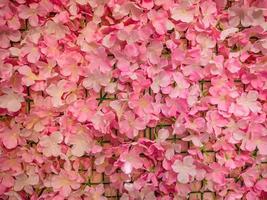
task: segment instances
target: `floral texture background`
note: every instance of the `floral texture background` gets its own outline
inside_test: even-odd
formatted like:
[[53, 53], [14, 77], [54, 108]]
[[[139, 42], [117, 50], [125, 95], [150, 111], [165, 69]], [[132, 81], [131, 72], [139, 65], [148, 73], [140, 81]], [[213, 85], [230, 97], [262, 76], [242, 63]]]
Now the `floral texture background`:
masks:
[[266, 121], [267, 105], [267, 0], [72, 0], [0, 0], [0, 185], [0, 199], [21, 200], [104, 200], [111, 199], [134, 200], [184, 200], [267, 200], [267, 125]]

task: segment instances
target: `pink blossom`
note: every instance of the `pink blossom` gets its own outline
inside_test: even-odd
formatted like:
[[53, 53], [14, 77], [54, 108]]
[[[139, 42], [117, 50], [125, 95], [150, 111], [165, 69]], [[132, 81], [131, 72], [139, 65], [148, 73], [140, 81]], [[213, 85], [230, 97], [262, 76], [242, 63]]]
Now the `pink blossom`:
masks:
[[55, 132], [50, 135], [45, 135], [40, 138], [40, 143], [39, 143], [41, 148], [41, 152], [47, 157], [54, 156], [59, 156], [61, 153], [61, 148], [59, 144], [63, 141], [63, 137], [61, 133], [59, 132]]
[[38, 81], [38, 76], [35, 75], [32, 71], [30, 67], [25, 65], [26, 66], [21, 66], [18, 70], [20, 74], [24, 75], [24, 77], [22, 79], [23, 83], [27, 86], [33, 85], [34, 84], [37, 79]]
[[36, 173], [35, 171], [34, 173], [34, 169], [30, 169], [27, 174], [21, 174], [17, 176], [16, 177], [14, 185], [14, 191], [20, 191], [24, 189], [22, 188], [24, 188], [31, 185], [37, 185], [39, 181], [39, 177]]
[[68, 197], [71, 193], [72, 189], [75, 190], [79, 188], [83, 180], [83, 179], [80, 175], [73, 171], [69, 171], [61, 170], [59, 174], [58, 175], [54, 175], [51, 179], [51, 185], [54, 191], [58, 191], [57, 192], [64, 197]]
[[196, 167], [193, 163], [193, 157], [189, 156], [187, 156], [183, 158], [183, 161], [179, 160], [177, 160], [173, 163], [172, 168], [174, 172], [178, 173], [177, 178], [180, 183], [188, 183], [190, 181], [190, 177], [193, 177], [197, 175]]
[[96, 145], [93, 140], [89, 135], [88, 133], [84, 132], [83, 131], [83, 130], [78, 131], [80, 132], [70, 135], [70, 136], [67, 140], [66, 138], [66, 143], [70, 144], [72, 146], [71, 149], [71, 154], [75, 156], [80, 157], [84, 155], [85, 153], [89, 153], [91, 152], [95, 153], [101, 150], [101, 147]]
[[7, 109], [10, 112], [16, 112], [20, 110], [21, 106], [21, 104], [24, 100], [24, 98], [19, 94], [13, 92], [15, 91], [10, 90], [6, 90], [4, 95], [1, 95], [0, 98], [0, 107], [3, 108]]
[[261, 111], [261, 106], [259, 102], [257, 101], [258, 97], [258, 92], [256, 91], [250, 91], [247, 93], [242, 93], [240, 97], [237, 98], [236, 103], [237, 104], [231, 104], [230, 110], [229, 111], [237, 116], [245, 116], [249, 115], [250, 112], [257, 113]]
[[[168, 15], [166, 11], [160, 10], [158, 11], [152, 10], [148, 13], [148, 17], [152, 22], [152, 24], [155, 29], [157, 33], [161, 35], [165, 33], [169, 30], [171, 30], [174, 26], [170, 20], [168, 20]], [[148, 0], [144, 0], [144, 2], [146, 1]], [[152, 0], [151, 2], [153, 2]]]
[[131, 151], [122, 153], [120, 157], [120, 159], [123, 163], [122, 167], [122, 171], [127, 174], [130, 174], [133, 170], [134, 169], [138, 169], [142, 167], [143, 165], [141, 157], [139, 156], [135, 150], [133, 150]]
[[141, 130], [145, 129], [146, 125], [146, 122], [140, 118], [137, 117], [136, 119], [135, 114], [130, 111], [126, 111], [124, 114], [125, 118], [124, 116], [119, 123], [119, 126], [122, 133], [126, 134], [129, 138], [133, 138], [137, 136], [140, 130]]
[[207, 122], [207, 129], [208, 133], [213, 133], [217, 136], [219, 136], [221, 134], [222, 128], [226, 126], [228, 122], [228, 121], [221, 116], [218, 112], [214, 110], [215, 111], [208, 111], [206, 116]]
[[92, 89], [96, 92], [99, 92], [102, 86], [108, 86], [110, 82], [111, 78], [110, 74], [106, 73], [101, 73], [101, 72], [97, 70], [90, 73], [89, 72], [88, 77], [84, 78], [83, 81], [83, 86], [87, 89]]
[[53, 83], [48, 86], [46, 90], [46, 91], [52, 98], [52, 102], [55, 107], [58, 107], [64, 105], [62, 100], [62, 96], [65, 92], [70, 91], [74, 88], [74, 85], [70, 82], [67, 81], [63, 79], [61, 80], [55, 84]]
[[106, 196], [105, 198], [104, 195], [104, 191], [105, 193], [104, 186], [101, 184], [98, 185], [94, 187], [90, 186], [92, 187], [87, 187], [85, 188], [86, 192], [86, 196], [88, 196], [88, 200], [92, 199], [107, 200]]
[[9, 128], [3, 128], [3, 130], [1, 130], [1, 132], [0, 136], [3, 144], [7, 149], [11, 149], [15, 148], [18, 144], [19, 142], [20, 132], [20, 128], [18, 126], [14, 125], [13, 127]]
[[69, 29], [68, 27], [63, 25], [63, 24], [59, 22], [60, 23], [58, 23], [54, 21], [50, 20], [48, 21], [47, 21], [45, 30], [46, 34], [50, 35], [56, 38], [57, 39], [61, 39], [65, 37], [65, 35], [69, 34]]
[[152, 97], [149, 95], [145, 95], [139, 98], [137, 95], [133, 95], [128, 103], [130, 108], [132, 108], [135, 112], [135, 113], [141, 117], [145, 116], [143, 115], [145, 114], [149, 114], [153, 113], [153, 109], [154, 110], [152, 102], [153, 102]]
[[26, 56], [28, 61], [31, 63], [37, 63], [35, 62], [39, 61], [41, 55], [40, 54], [38, 47], [34, 46], [36, 45], [30, 44], [26, 44], [28, 45], [23, 46], [21, 50], [21, 56], [23, 56], [28, 55]]
[[85, 101], [79, 100], [75, 102], [74, 103], [73, 105], [69, 107], [70, 112], [72, 113], [74, 117], [76, 117], [79, 122], [83, 122], [88, 121], [91, 119], [94, 114], [97, 107], [97, 101], [95, 99], [91, 98], [92, 99], [88, 99]]
[[210, 0], [206, 1], [204, 1], [201, 5], [201, 10], [203, 17], [202, 21], [205, 27], [205, 28], [209, 27], [210, 23], [212, 25], [215, 25], [213, 24], [217, 22], [216, 21], [214, 17], [215, 16], [217, 12], [216, 3]]
[[159, 41], [153, 41], [147, 48], [147, 56], [148, 60], [152, 63], [150, 64], [158, 64], [160, 60], [160, 56], [163, 48], [163, 44]]
[[21, 37], [21, 33], [19, 31], [13, 30], [7, 27], [0, 27], [1, 32], [0, 37], [0, 47], [2, 48], [6, 48], [10, 47], [10, 41], [15, 42], [16, 42], [20, 41]]
[[174, 79], [176, 83], [176, 84], [175, 88], [171, 91], [169, 95], [170, 95], [171, 98], [178, 98], [176, 97], [182, 98], [186, 98], [187, 96], [188, 89], [190, 86], [190, 84], [186, 81], [188, 80], [185, 80], [183, 75], [181, 73], [177, 73], [175, 74], [174, 75]]
[[59, 65], [61, 72], [62, 75], [65, 76], [69, 77], [69, 80], [75, 82], [77, 82], [79, 79], [80, 74], [81, 76], [81, 72], [78, 66], [82, 61], [82, 57], [81, 54], [74, 52], [70, 53], [66, 52], [68, 53], [63, 53], [57, 60], [57, 64]]
[[194, 16], [195, 14], [194, 9], [190, 8], [184, 1], [184, 4], [177, 5], [171, 9], [171, 15], [172, 19], [176, 20], [177, 21], [179, 20], [186, 23], [190, 23], [194, 20]]
[[19, 17], [23, 19], [29, 19], [29, 22], [31, 26], [37, 26], [38, 24], [38, 12], [37, 7], [38, 9], [38, 4], [34, 3], [33, 3], [29, 5], [31, 7], [28, 7], [24, 5], [22, 5], [18, 7], [19, 13]]
[[94, 114], [94, 115], [91, 119], [92, 124], [96, 130], [103, 132], [109, 132], [111, 127], [110, 127], [115, 117], [115, 114], [113, 112], [109, 111], [104, 113], [104, 112], [99, 111]]

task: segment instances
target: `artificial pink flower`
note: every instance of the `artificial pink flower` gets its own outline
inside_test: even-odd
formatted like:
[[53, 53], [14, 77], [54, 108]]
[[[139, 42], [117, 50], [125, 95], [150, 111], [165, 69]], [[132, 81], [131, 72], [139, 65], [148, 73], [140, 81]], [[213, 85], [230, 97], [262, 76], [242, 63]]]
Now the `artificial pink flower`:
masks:
[[69, 29], [68, 27], [63, 25], [62, 23], [58, 22], [58, 23], [54, 21], [50, 20], [48, 20], [45, 27], [46, 27], [44, 31], [45, 31], [45, 33], [49, 35], [48, 36], [52, 35], [51, 36], [57, 39], [61, 39], [65, 37], [65, 35], [69, 34]]
[[64, 197], [68, 197], [71, 193], [72, 189], [74, 190], [78, 189], [83, 181], [83, 179], [77, 172], [71, 171], [61, 170], [59, 174], [57, 175], [53, 175], [53, 177], [51, 179], [51, 185], [54, 191], [58, 191], [57, 192]]
[[96, 111], [98, 102], [95, 100], [97, 99], [91, 98], [85, 101], [81, 100], [75, 101], [73, 105], [69, 107], [69, 109], [73, 116], [80, 122], [82, 122], [89, 121], [92, 117]]
[[123, 172], [127, 174], [131, 174], [131, 173], [134, 169], [138, 169], [142, 168], [143, 164], [142, 159], [137, 153], [139, 153], [134, 150], [132, 150], [128, 152], [123, 152], [120, 157], [120, 161], [124, 163], [123, 164], [121, 168]]
[[160, 61], [160, 56], [163, 48], [163, 44], [159, 41], [153, 41], [152, 44], [151, 42], [147, 48], [147, 57], [151, 64], [158, 64]]
[[257, 113], [259, 113], [261, 110], [261, 104], [257, 101], [258, 97], [258, 92], [256, 91], [250, 91], [247, 93], [242, 93], [240, 97], [237, 98], [236, 103], [237, 104], [231, 104], [230, 109], [229, 111], [237, 116], [245, 116], [249, 115], [250, 112]]
[[96, 92], [99, 92], [102, 86], [103, 87], [108, 86], [111, 80], [111, 75], [108, 73], [101, 73], [101, 72], [97, 70], [90, 73], [89, 72], [88, 77], [84, 78], [83, 81], [83, 86], [87, 89], [92, 89]]
[[219, 136], [221, 134], [222, 128], [226, 126], [228, 122], [227, 120], [220, 115], [217, 111], [213, 110], [214, 111], [208, 111], [206, 115], [207, 123], [207, 132], [209, 133], [213, 133], [217, 136]]
[[20, 134], [20, 130], [19, 126], [15, 125], [13, 127], [9, 128], [3, 128], [1, 131], [0, 137], [4, 146], [8, 149], [12, 149], [16, 147], [18, 145]]
[[39, 61], [41, 54], [40, 56], [39, 48], [33, 44], [29, 43], [26, 44], [28, 45], [23, 46], [21, 50], [21, 56], [26, 56], [28, 61], [31, 63], [37, 63], [37, 61]]
[[17, 176], [16, 177], [14, 185], [14, 191], [19, 191], [23, 190], [23, 188], [33, 185], [33, 186], [38, 184], [39, 182], [39, 178], [38, 173], [37, 175], [35, 171], [34, 173], [34, 169], [30, 169], [27, 173], [28, 174], [21, 174]]
[[127, 134], [126, 135], [131, 139], [137, 136], [140, 130], [144, 130], [146, 126], [146, 122], [142, 119], [138, 117], [136, 118], [134, 113], [130, 112], [132, 111], [127, 111], [124, 113], [124, 117], [120, 120], [119, 125], [119, 129], [120, 127], [121, 133]]
[[62, 95], [66, 92], [73, 90], [75, 86], [74, 85], [74, 84], [63, 79], [61, 80], [55, 84], [53, 83], [49, 85], [46, 89], [46, 91], [52, 98], [52, 100], [53, 106], [58, 107], [64, 105], [62, 99]]
[[82, 61], [82, 55], [77, 52], [67, 52], [65, 53], [64, 53], [60, 56], [57, 59], [57, 64], [59, 65], [61, 74], [64, 76], [69, 77], [69, 80], [75, 82], [77, 82], [79, 79], [80, 74], [81, 76], [81, 71], [79, 67], [78, 66]]
[[184, 184], [189, 182], [190, 181], [190, 177], [194, 177], [197, 174], [196, 167], [193, 163], [194, 162], [193, 157], [189, 156], [187, 156], [183, 158], [183, 161], [179, 160], [177, 160], [173, 163], [172, 168], [174, 172], [178, 173], [177, 178], [180, 183], [184, 183]]
[[29, 22], [31, 26], [37, 26], [38, 24], [38, 12], [37, 7], [38, 9], [38, 4], [34, 3], [33, 3], [29, 5], [31, 7], [28, 7], [24, 5], [22, 5], [18, 7], [19, 13], [19, 17], [23, 19], [29, 19]]
[[169, 96], [172, 98], [178, 98], [176, 97], [182, 98], [186, 98], [187, 96], [188, 89], [190, 86], [190, 85], [187, 80], [185, 80], [183, 75], [182, 74], [182, 73], [177, 72], [179, 73], [175, 73], [173, 79], [174, 77], [174, 79], [176, 83], [176, 85], [172, 91], [170, 92]]
[[[166, 11], [162, 10], [154, 11], [156, 10], [152, 10], [148, 13], [148, 17], [151, 21], [153, 26], [158, 34], [162, 35], [166, 33], [167, 31], [172, 29], [174, 26], [170, 20], [168, 20], [168, 13]], [[146, 1], [148, 0], [143, 0]]]
[[25, 65], [26, 66], [21, 66], [18, 70], [20, 74], [24, 75], [22, 79], [23, 83], [27, 86], [30, 86], [34, 84], [37, 79], [38, 81], [38, 76], [33, 73], [30, 67]]
[[3, 26], [5, 27], [1, 27], [0, 25], [1, 34], [0, 35], [0, 47], [2, 48], [6, 48], [10, 47], [10, 41], [15, 42], [19, 42], [21, 38], [21, 33], [19, 31], [10, 29], [10, 28]]
[[152, 102], [153, 103], [152, 97], [149, 95], [145, 95], [141, 97], [140, 98], [135, 95], [133, 95], [128, 103], [130, 108], [132, 108], [135, 112], [135, 113], [141, 117], [145, 117], [144, 114], [149, 114], [153, 113], [154, 109], [153, 106]]
[[216, 21], [215, 17], [217, 12], [216, 3], [211, 0], [207, 0], [209, 1], [205, 1], [201, 4], [200, 9], [201, 7], [201, 12], [203, 16], [202, 21], [205, 27], [206, 28], [207, 28], [211, 25], [213, 25], [217, 22]]
[[180, 4], [175, 6], [171, 9], [171, 15], [172, 19], [176, 20], [177, 21], [179, 20], [186, 23], [191, 23], [194, 19], [195, 12], [194, 9], [190, 8], [189, 5], [188, 6], [185, 0], [183, 3], [184, 4]]
[[20, 110], [21, 106], [21, 104], [24, 100], [24, 98], [19, 94], [13, 92], [15, 91], [9, 90], [4, 90], [4, 92], [5, 94], [0, 96], [0, 108], [4, 108], [8, 110], [10, 112], [16, 112]]
[[94, 153], [99, 152], [101, 149], [101, 147], [93, 143], [95, 143], [88, 133], [84, 132], [83, 131], [83, 130], [78, 131], [80, 132], [70, 135], [68, 139], [65, 140], [66, 143], [71, 145], [71, 154], [75, 156], [80, 157], [87, 153], [93, 152]]
[[61, 133], [59, 132], [55, 132], [50, 135], [45, 135], [40, 138], [40, 143], [41, 151], [46, 157], [55, 156], [55, 157], [60, 155], [61, 153], [61, 148], [59, 144], [63, 141], [63, 137]]

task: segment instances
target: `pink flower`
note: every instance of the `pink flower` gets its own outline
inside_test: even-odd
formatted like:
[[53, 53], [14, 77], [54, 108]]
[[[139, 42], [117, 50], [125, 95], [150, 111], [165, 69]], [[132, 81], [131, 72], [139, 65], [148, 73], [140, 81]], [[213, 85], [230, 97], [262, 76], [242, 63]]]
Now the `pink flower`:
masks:
[[188, 6], [185, 0], [183, 3], [184, 4], [180, 4], [175, 6], [171, 9], [171, 18], [177, 21], [179, 20], [186, 23], [190, 23], [193, 22], [195, 13], [194, 9], [190, 8], [189, 5]]
[[21, 38], [21, 33], [19, 31], [10, 29], [10, 28], [3, 26], [5, 27], [1, 27], [0, 25], [1, 34], [0, 32], [0, 47], [2, 48], [6, 48], [10, 47], [10, 41], [15, 42], [19, 42]]
[[6, 127], [2, 129], [0, 133], [0, 137], [4, 146], [8, 149], [12, 149], [16, 147], [17, 147], [17, 146], [19, 142], [20, 133], [20, 129], [19, 126], [15, 125], [13, 127], [9, 128]]
[[110, 72], [112, 68], [112, 64], [113, 64], [111, 60], [109, 59], [105, 50], [103, 47], [100, 47], [96, 49], [91, 53], [85, 56], [87, 57], [84, 58], [90, 62], [88, 66], [88, 68], [91, 72], [99, 70], [100, 72], [105, 73]]
[[84, 132], [82, 131], [84, 130], [77, 130], [80, 132], [70, 135], [68, 139], [65, 140], [66, 143], [71, 145], [71, 154], [75, 156], [80, 157], [87, 153], [89, 154], [91, 152], [96, 153], [100, 151], [101, 151], [101, 147], [95, 144], [95, 143], [88, 133]]
[[137, 117], [136, 119], [135, 114], [130, 111], [126, 111], [124, 114], [124, 116], [119, 122], [119, 126], [121, 133], [123, 133], [127, 135], [131, 139], [137, 136], [140, 130], [144, 130], [146, 127], [146, 122], [140, 118]]
[[39, 178], [38, 173], [37, 175], [34, 169], [35, 168], [30, 168], [27, 173], [28, 174], [24, 174], [24, 173], [17, 176], [16, 177], [14, 185], [14, 191], [19, 191], [24, 190], [22, 189], [29, 186], [33, 186], [38, 184], [39, 182]]
[[90, 98], [85, 101], [81, 100], [75, 101], [73, 105], [69, 107], [69, 109], [73, 116], [80, 122], [82, 122], [89, 121], [92, 117], [96, 111], [97, 107], [97, 102], [95, 98]]
[[88, 77], [84, 78], [82, 83], [85, 88], [88, 89], [92, 89], [96, 92], [99, 92], [102, 86], [104, 86], [104, 87], [109, 85], [111, 80], [111, 75], [108, 73], [101, 73], [101, 72], [97, 70], [90, 73], [88, 73]]
[[21, 56], [23, 56], [27, 55], [27, 60], [31, 63], [37, 63], [35, 62], [39, 61], [41, 54], [40, 56], [39, 48], [34, 45], [30, 43], [27, 43], [26, 45], [22, 47], [21, 52]]
[[24, 6], [26, 5], [21, 5], [18, 7], [19, 13], [19, 17], [23, 19], [29, 19], [29, 22], [31, 26], [37, 26], [38, 24], [39, 19], [38, 18], [38, 4], [34, 3], [33, 3], [28, 6], [30, 7]]
[[204, 23], [205, 28], [207, 28], [211, 25], [214, 25], [216, 22], [215, 16], [217, 12], [216, 5], [216, 3], [210, 0], [206, 1], [205, 1], [200, 5], [202, 6], [200, 6], [203, 17], [202, 20], [203, 25]]
[[5, 63], [0, 61], [0, 77], [2, 80], [3, 81], [8, 81], [11, 77], [13, 73], [13, 66], [9, 63]]
[[39, 142], [41, 149], [41, 151], [46, 157], [55, 156], [55, 157], [60, 155], [61, 153], [61, 148], [59, 144], [63, 141], [63, 137], [61, 133], [59, 132], [55, 132], [50, 135], [45, 135], [40, 138], [40, 142]]
[[147, 57], [150, 63], [153, 64], [158, 64], [160, 61], [160, 56], [163, 48], [163, 44], [159, 41], [155, 41], [151, 42], [147, 48]]
[[69, 171], [61, 170], [59, 174], [57, 175], [52, 176], [51, 181], [51, 185], [54, 191], [59, 192], [59, 194], [63, 196], [63, 197], [67, 197], [71, 194], [72, 190], [74, 190], [78, 189], [83, 181], [83, 179], [80, 175], [73, 171]]
[[241, 68], [242, 67], [240, 61], [237, 59], [231, 58], [227, 60], [226, 59], [225, 66], [231, 73], [237, 73]]
[[69, 77], [69, 80], [75, 82], [77, 82], [79, 79], [80, 74], [81, 76], [81, 71], [79, 67], [78, 66], [82, 61], [82, 55], [77, 52], [68, 52], [64, 53], [60, 56], [57, 58], [57, 62], [60, 68], [60, 71], [63, 76], [65, 76]]
[[215, 110], [211, 111], [208, 111], [206, 115], [207, 123], [207, 132], [209, 133], [213, 133], [217, 136], [219, 136], [221, 134], [222, 128], [226, 126], [228, 122], [225, 118], [224, 118]]
[[216, 43], [216, 41], [212, 38], [208, 37], [207, 34], [201, 33], [202, 34], [198, 34], [196, 37], [196, 41], [200, 46], [203, 50], [205, 50], [210, 49], [215, 47]]
[[259, 177], [259, 170], [257, 168], [253, 167], [251, 168], [250, 168], [243, 173], [241, 174], [243, 175], [241, 175], [243, 179], [245, 184], [247, 187], [251, 187], [254, 186], [255, 183]]
[[154, 108], [153, 107], [153, 101], [151, 96], [149, 95], [145, 95], [139, 98], [137, 95], [132, 95], [128, 103], [129, 107], [133, 109], [138, 116], [142, 117], [146, 117], [145, 114], [149, 114], [153, 113]]
[[48, 59], [47, 63], [45, 62], [41, 62], [41, 61], [37, 63], [37, 65], [39, 69], [39, 75], [38, 75], [40, 80], [45, 80], [49, 78], [52, 78], [58, 75], [58, 74], [56, 71], [55, 73], [56, 61]]
[[256, 148], [257, 147], [259, 151], [259, 154], [263, 155], [267, 155], [267, 132], [266, 128], [261, 125], [262, 124], [251, 123], [248, 128], [248, 130], [249, 134], [240, 135], [241, 141], [242, 139], [241, 149], [245, 149], [249, 151], [254, 151]]
[[[174, 26], [170, 20], [168, 20], [168, 13], [166, 11], [162, 10], [160, 10], [156, 11], [152, 9], [148, 14], [148, 17], [151, 21], [153, 26], [158, 34], [162, 35], [166, 33], [167, 31], [172, 29]], [[144, 0], [146, 1], [148, 0]], [[151, 2], [153, 2], [152, 0]]]
[[136, 80], [137, 78], [137, 74], [134, 72], [138, 69], [138, 65], [136, 64], [131, 65], [129, 61], [130, 60], [128, 60], [124, 58], [118, 58], [117, 67], [121, 72], [121, 75], [124, 76], [129, 76], [132, 80]]
[[171, 78], [169, 73], [165, 72], [160, 72], [159, 74], [154, 77], [153, 78], [153, 82], [151, 86], [151, 88], [153, 91], [153, 92], [157, 93], [159, 92], [161, 87], [167, 87], [171, 82]]
[[37, 79], [38, 81], [38, 76], [37, 76], [34, 74], [29, 66], [24, 65], [24, 66], [19, 67], [18, 71], [19, 71], [20, 74], [24, 75], [22, 79], [24, 85], [29, 86], [33, 85], [34, 84]]
[[257, 113], [259, 113], [261, 110], [261, 106], [260, 102], [257, 101], [258, 97], [258, 92], [256, 91], [250, 91], [247, 93], [242, 93], [240, 97], [237, 98], [236, 103], [237, 104], [231, 104], [229, 112], [232, 113], [237, 116], [248, 116], [250, 112]]
[[142, 0], [142, 4], [141, 4], [143, 8], [150, 9], [152, 9], [154, 5], [154, 1], [152, 0]]
[[163, 129], [165, 128], [161, 129], [158, 131], [158, 135], [157, 136], [156, 141], [160, 143], [165, 141], [167, 138], [168, 140], [168, 138], [170, 134], [168, 130], [169, 129]]
[[110, 132], [110, 127], [112, 123], [115, 118], [115, 114], [111, 111], [104, 112], [98, 111], [97, 111], [91, 119], [92, 120], [90, 120], [92, 124], [95, 129], [104, 133]]
[[170, 92], [169, 96], [172, 98], [177, 98], [177, 97], [181, 98], [185, 98], [187, 97], [188, 89], [190, 86], [190, 85], [187, 81], [182, 74], [183, 73], [178, 72], [174, 74], [174, 77], [173, 77], [176, 83], [176, 85], [174, 89]]
[[0, 96], [0, 108], [2, 108], [6, 109], [10, 112], [15, 112], [19, 111], [21, 107], [21, 103], [24, 102], [24, 97], [23, 99], [22, 95], [15, 93], [11, 90], [6, 90], [2, 91], [6, 94]]
[[123, 152], [120, 156], [120, 161], [124, 163], [123, 164], [121, 168], [123, 172], [127, 174], [131, 174], [134, 169], [138, 169], [142, 168], [143, 164], [142, 160], [138, 153], [138, 151], [134, 150], [130, 150], [132, 151]]
[[58, 23], [54, 21], [50, 20], [48, 20], [45, 27], [45, 30], [44, 30], [46, 34], [51, 35], [57, 39], [61, 39], [65, 37], [65, 35], [69, 34], [69, 32], [70, 32], [68, 27], [59, 22]]
[[225, 111], [227, 112], [232, 104], [230, 103], [234, 101], [234, 98], [236, 98], [238, 94], [236, 91], [231, 91], [227, 88], [223, 88], [223, 87], [217, 90], [213, 88], [210, 88], [209, 91], [211, 95], [209, 98], [210, 99], [210, 103], [214, 105], [217, 105], [217, 108], [220, 110]]
[[100, 185], [96, 185], [95, 187], [89, 186], [91, 187], [86, 187], [85, 189], [86, 193], [85, 195], [89, 197], [85, 199], [88, 200], [106, 200], [108, 199], [104, 196], [105, 190], [103, 184], [98, 184]]
[[190, 181], [190, 177], [194, 178], [196, 175], [197, 174], [196, 167], [193, 163], [194, 161], [192, 156], [187, 156], [183, 158], [183, 161], [179, 160], [175, 160], [171, 167], [174, 172], [178, 173], [177, 178], [179, 182], [185, 184], [189, 182]]
[[255, 186], [258, 190], [261, 190], [267, 192], [267, 179], [265, 178], [266, 179], [262, 179], [258, 181], [257, 182]]
[[62, 95], [66, 92], [73, 90], [75, 86], [74, 85], [74, 84], [63, 79], [55, 84], [53, 83], [49, 85], [46, 89], [46, 91], [52, 98], [52, 100], [53, 106], [58, 107], [64, 105], [62, 99]]

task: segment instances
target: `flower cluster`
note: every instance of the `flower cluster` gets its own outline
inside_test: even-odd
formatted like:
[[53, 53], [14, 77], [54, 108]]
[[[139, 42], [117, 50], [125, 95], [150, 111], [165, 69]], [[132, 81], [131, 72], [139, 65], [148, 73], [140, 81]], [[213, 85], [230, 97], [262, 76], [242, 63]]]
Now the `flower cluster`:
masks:
[[106, 200], [115, 196], [123, 200], [157, 200], [188, 199], [263, 200], [267, 198], [267, 0], [58, 0], [0, 0], [0, 199], [25, 200]]

